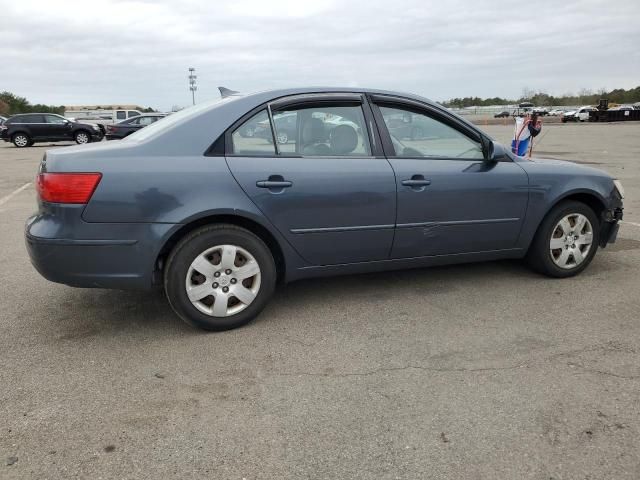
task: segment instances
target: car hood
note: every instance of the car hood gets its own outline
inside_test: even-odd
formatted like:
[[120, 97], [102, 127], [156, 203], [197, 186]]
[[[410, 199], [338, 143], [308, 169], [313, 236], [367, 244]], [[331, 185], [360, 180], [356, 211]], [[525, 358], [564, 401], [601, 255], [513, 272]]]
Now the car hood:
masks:
[[565, 112], [564, 115], [567, 116], [571, 115], [575, 115], [577, 111], [568, 111], [570, 112]]
[[519, 165], [528, 172], [555, 174], [567, 174], [579, 176], [581, 175], [602, 177], [612, 179], [611, 175], [601, 170], [585, 165], [579, 163], [551, 158], [541, 158], [537, 157], [529, 158], [521, 158]]

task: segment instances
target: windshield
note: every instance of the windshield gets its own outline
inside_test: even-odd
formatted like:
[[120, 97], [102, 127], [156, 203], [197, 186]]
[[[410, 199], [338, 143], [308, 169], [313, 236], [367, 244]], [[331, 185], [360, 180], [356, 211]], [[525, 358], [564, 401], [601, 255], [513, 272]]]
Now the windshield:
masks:
[[228, 97], [223, 99], [218, 99], [206, 102], [184, 109], [160, 119], [156, 122], [132, 134], [125, 138], [126, 141], [143, 141], [164, 131], [179, 123], [183, 120], [188, 118], [201, 112], [207, 110], [213, 106], [230, 100], [233, 97]]

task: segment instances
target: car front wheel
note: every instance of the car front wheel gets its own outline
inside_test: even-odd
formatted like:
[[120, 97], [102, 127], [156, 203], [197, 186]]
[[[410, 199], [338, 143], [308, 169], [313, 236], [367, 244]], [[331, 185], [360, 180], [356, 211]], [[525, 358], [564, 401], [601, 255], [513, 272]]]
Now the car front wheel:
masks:
[[591, 208], [582, 203], [574, 201], [567, 201], [559, 204], [546, 216], [539, 228], [529, 250], [527, 257], [528, 262], [535, 270], [548, 276], [560, 278], [569, 277], [579, 273], [587, 267], [595, 255], [599, 244], [599, 235], [600, 225], [597, 217]]
[[192, 325], [207, 330], [221, 331], [243, 326], [260, 313], [273, 293], [276, 281], [276, 268], [271, 252], [261, 239], [247, 230], [233, 225], [221, 224], [203, 227], [190, 233], [177, 244], [167, 262], [164, 281], [166, 295], [173, 309], [183, 320]]
[[75, 134], [74, 138], [77, 144], [85, 144], [90, 142], [90, 136], [87, 132], [83, 131], [79, 131]]

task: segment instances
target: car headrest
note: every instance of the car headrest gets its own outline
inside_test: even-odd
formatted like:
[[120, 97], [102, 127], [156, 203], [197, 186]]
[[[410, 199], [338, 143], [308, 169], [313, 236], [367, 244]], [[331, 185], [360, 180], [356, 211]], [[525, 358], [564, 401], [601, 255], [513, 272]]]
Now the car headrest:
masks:
[[333, 153], [339, 155], [345, 155], [350, 153], [355, 150], [358, 144], [358, 135], [355, 129], [349, 125], [340, 125], [331, 131], [330, 144]]
[[306, 145], [321, 141], [323, 140], [324, 132], [324, 124], [320, 119], [316, 118], [311, 118], [306, 121], [303, 126], [302, 133], [302, 142]]

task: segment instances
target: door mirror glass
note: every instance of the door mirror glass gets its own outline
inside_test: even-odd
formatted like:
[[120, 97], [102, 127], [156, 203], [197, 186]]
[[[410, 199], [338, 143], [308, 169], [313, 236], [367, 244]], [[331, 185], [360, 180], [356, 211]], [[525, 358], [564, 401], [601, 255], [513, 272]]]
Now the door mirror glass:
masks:
[[495, 162], [499, 161], [505, 157], [506, 153], [505, 149], [503, 145], [494, 141], [488, 141], [488, 149], [486, 157], [487, 161], [491, 162]]

